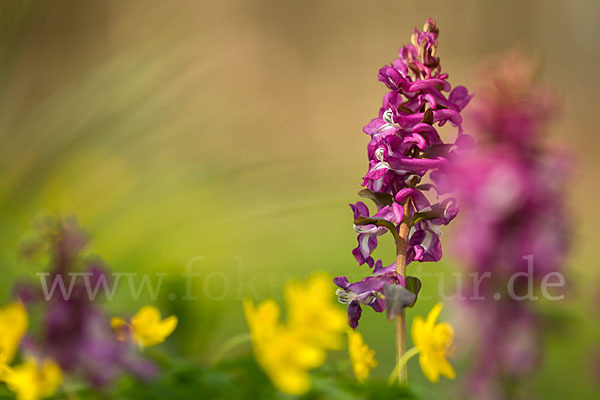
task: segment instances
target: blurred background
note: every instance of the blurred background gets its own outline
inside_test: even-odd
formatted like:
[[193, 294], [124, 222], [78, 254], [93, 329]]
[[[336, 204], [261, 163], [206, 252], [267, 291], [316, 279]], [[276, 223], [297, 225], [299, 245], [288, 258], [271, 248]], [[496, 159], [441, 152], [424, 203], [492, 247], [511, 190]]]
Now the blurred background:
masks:
[[[567, 314], [559, 333], [547, 339], [544, 365], [533, 384], [542, 399], [597, 398], [591, 355], [600, 335], [597, 294], [600, 216], [585, 210], [597, 203], [600, 162], [596, 152], [600, 144], [594, 118], [600, 79], [597, 73], [600, 3], [594, 0], [561, 1], [529, 0], [486, 1], [452, 0], [422, 2], [301, 0], [137, 1], [22, 0], [0, 2], [0, 269], [0, 303], [8, 302], [15, 279], [35, 279], [40, 266], [20, 260], [17, 249], [37, 219], [45, 215], [75, 215], [93, 240], [89, 251], [99, 255], [114, 272], [168, 273], [156, 303], [162, 310], [179, 314], [181, 324], [171, 345], [176, 352], [201, 359], [211, 356], [228, 337], [247, 330], [242, 314], [241, 297], [281, 297], [284, 282], [291, 277], [305, 278], [316, 269], [360, 279], [364, 274], [350, 253], [356, 242], [349, 203], [355, 202], [366, 167], [366, 136], [360, 130], [377, 112], [385, 87], [377, 81], [377, 69], [396, 57], [398, 48], [408, 41], [415, 26], [421, 27], [428, 16], [436, 19], [441, 32], [439, 54], [452, 85], [472, 85], [477, 65], [491, 56], [519, 47], [542, 61], [541, 80], [561, 95], [562, 111], [549, 125], [550, 142], [573, 152], [577, 171], [567, 191], [575, 230], [566, 299], [556, 305]], [[393, 365], [393, 326], [379, 315], [366, 311], [361, 332], [375, 349], [380, 365], [374, 374], [386, 377]], [[148, 301], [147, 297], [134, 301], [125, 289], [107, 307], [119, 313]], [[450, 276], [458, 267], [449, 251], [441, 264], [424, 264], [421, 270]], [[181, 275], [189, 265], [199, 275], [192, 288], [198, 300], [182, 300], [187, 285]], [[376, 253], [389, 263], [393, 257], [392, 244], [385, 240]], [[437, 299], [421, 302], [408, 316], [425, 313]], [[424, 294], [436, 295], [436, 281], [424, 279]], [[428, 390], [440, 394], [456, 383], [445, 382]], [[415, 363], [411, 379], [424, 380]]]

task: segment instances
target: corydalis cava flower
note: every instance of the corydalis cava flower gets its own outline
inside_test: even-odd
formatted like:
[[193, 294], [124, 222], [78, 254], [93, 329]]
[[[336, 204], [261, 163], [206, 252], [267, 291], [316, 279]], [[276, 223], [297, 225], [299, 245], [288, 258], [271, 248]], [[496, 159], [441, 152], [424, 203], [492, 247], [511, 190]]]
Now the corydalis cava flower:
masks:
[[[536, 287], [547, 274], [562, 271], [569, 246], [570, 229], [565, 211], [564, 189], [568, 178], [567, 157], [543, 145], [543, 127], [554, 107], [554, 102], [547, 89], [534, 82], [534, 64], [524, 57], [514, 53], [499, 61], [485, 66], [480, 90], [469, 115], [473, 133], [479, 144], [470, 154], [464, 155], [447, 175], [455, 188], [457, 198], [466, 211], [461, 219], [461, 235], [454, 238], [457, 251], [470, 271], [478, 276], [489, 275], [475, 293], [465, 292], [466, 299], [485, 297], [485, 301], [462, 301], [461, 315], [474, 323], [461, 325], [479, 328], [458, 334], [475, 347], [475, 366], [469, 373], [467, 392], [474, 398], [496, 400], [514, 398], [518, 386], [537, 368], [541, 355], [540, 339], [543, 319], [527, 301], [519, 301], [502, 293], [516, 272], [530, 277], [513, 281], [515, 291], [519, 296], [526, 293], [530, 278]], [[498, 294], [503, 298], [499, 301], [491, 301]]]
[[[89, 241], [74, 219], [47, 218], [40, 228], [40, 237], [28, 245], [25, 253], [32, 255], [33, 250], [48, 247], [51, 258], [48, 288], [52, 288], [54, 283], [62, 281], [69, 293], [66, 297], [61, 290], [47, 291], [31, 285], [24, 284], [17, 288], [17, 294], [27, 307], [42, 307], [43, 314], [40, 332], [26, 337], [23, 347], [26, 353], [32, 354], [41, 359], [49, 357], [57, 362], [66, 374], [79, 377], [96, 386], [104, 386], [125, 373], [130, 373], [140, 378], [149, 379], [155, 376], [158, 371], [156, 366], [139, 355], [134, 345], [119, 342], [110, 327], [109, 319], [100, 308], [98, 303], [99, 297], [90, 298], [88, 288], [99, 290], [105, 285], [110, 286], [107, 280], [107, 271], [98, 260], [87, 260], [80, 254]], [[83, 267], [88, 280], [83, 279], [74, 281], [70, 274], [75, 272], [78, 267]]]
[[554, 102], [548, 90], [534, 82], [534, 63], [518, 53], [512, 53], [494, 64], [486, 64], [478, 97], [469, 113], [474, 135], [479, 144], [467, 155], [463, 155], [446, 176], [456, 191], [456, 196], [467, 211], [462, 219], [462, 234], [456, 237], [457, 248], [471, 269], [481, 272], [492, 271], [496, 277], [506, 280], [515, 272], [528, 272], [528, 261], [522, 257], [533, 256], [534, 261], [533, 276], [538, 280], [550, 272], [559, 271], [564, 263], [569, 246], [570, 229], [565, 210], [564, 188], [569, 177], [569, 156], [543, 145], [543, 122], [547, 121]]
[[[367, 264], [374, 273], [357, 283], [350, 283], [346, 277], [335, 278], [340, 301], [349, 304], [349, 325], [356, 328], [362, 311], [361, 305], [368, 305], [379, 313], [386, 308], [382, 292], [383, 286], [391, 284], [405, 286], [405, 279], [396, 263], [384, 268], [381, 261], [375, 261], [372, 255], [378, 243], [378, 237], [390, 231], [406, 250], [406, 254], [400, 254], [404, 264], [412, 262], [439, 261], [442, 256], [440, 237], [442, 225], [447, 225], [459, 212], [452, 198], [440, 199], [446, 188], [440, 182], [443, 178], [436, 171], [445, 169], [463, 145], [471, 142], [463, 133], [461, 112], [473, 96], [463, 86], [453, 88], [448, 81], [448, 74], [442, 72], [437, 52], [439, 31], [434, 21], [429, 18], [422, 31], [415, 29], [411, 43], [401, 48], [397, 59], [379, 70], [378, 78], [390, 90], [384, 97], [378, 116], [368, 123], [363, 130], [370, 138], [367, 148], [368, 170], [363, 179], [364, 190], [359, 194], [374, 201], [377, 211], [371, 216], [368, 208], [362, 201], [352, 205], [359, 245], [352, 252], [360, 265]], [[455, 143], [445, 143], [436, 129], [447, 123], [457, 128], [458, 135]], [[433, 183], [421, 183], [428, 172], [432, 173]], [[407, 237], [400, 237], [401, 225], [408, 229]], [[432, 192], [434, 203], [428, 199], [424, 192]]]

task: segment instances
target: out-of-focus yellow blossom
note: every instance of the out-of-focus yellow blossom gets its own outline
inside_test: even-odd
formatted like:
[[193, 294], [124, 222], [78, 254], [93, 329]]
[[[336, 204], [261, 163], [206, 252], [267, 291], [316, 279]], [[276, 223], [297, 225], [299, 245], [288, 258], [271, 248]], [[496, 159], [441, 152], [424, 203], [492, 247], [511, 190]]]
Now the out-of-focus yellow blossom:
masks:
[[256, 308], [251, 299], [244, 299], [243, 303], [245, 315], [251, 334], [252, 340], [255, 345], [261, 344], [265, 342], [276, 335], [276, 334], [282, 327], [279, 320], [280, 314], [280, 310], [278, 305], [275, 301], [270, 299], [262, 301]]
[[438, 317], [442, 308], [442, 304], [438, 302], [429, 313], [426, 320], [419, 316], [415, 317], [412, 326], [412, 338], [419, 355], [419, 360], [421, 368], [425, 376], [432, 382], [438, 382], [440, 374], [450, 379], [455, 379], [455, 372], [446, 358], [451, 349], [454, 336], [453, 328], [448, 323], [436, 323]]
[[348, 338], [348, 348], [349, 354], [352, 364], [353, 371], [355, 376], [359, 382], [363, 382], [367, 380], [370, 374], [370, 371], [378, 365], [377, 361], [375, 359], [375, 351], [369, 348], [367, 344], [365, 343], [361, 334], [353, 330], [347, 330]]
[[0, 309], [0, 380], [6, 372], [7, 366], [13, 359], [18, 349], [20, 342], [28, 327], [28, 317], [25, 307], [20, 303], [12, 303]]
[[111, 327], [116, 331], [119, 340], [126, 341], [132, 335], [134, 340], [139, 346], [146, 347], [153, 346], [163, 342], [176, 328], [178, 321], [177, 316], [172, 316], [162, 319], [160, 312], [156, 307], [150, 306], [145, 306], [140, 309], [136, 315], [131, 318], [129, 322], [117, 317], [111, 319]]
[[246, 317], [250, 329], [255, 356], [258, 362], [270, 378], [274, 385], [284, 393], [297, 395], [305, 393], [310, 389], [311, 383], [308, 371], [323, 364], [326, 356], [325, 351], [307, 342], [303, 332], [293, 330], [279, 321], [280, 313], [279, 305], [272, 300], [265, 300], [255, 307], [251, 300], [247, 299], [243, 303]]
[[270, 299], [262, 302], [255, 307], [252, 301], [248, 299], [244, 300], [244, 309], [250, 331], [256, 359], [278, 389], [287, 394], [302, 394], [307, 392], [311, 385], [309, 370], [319, 367], [325, 362], [327, 350], [340, 348], [343, 344], [343, 336], [346, 329], [344, 312], [335, 306], [332, 298], [331, 279], [323, 274], [316, 274], [310, 278], [306, 284], [291, 281], [286, 285], [285, 292], [288, 319], [285, 325], [280, 319], [280, 309], [277, 303]]
[[306, 285], [296, 281], [287, 282], [285, 289], [285, 297], [288, 315], [288, 324], [293, 330], [304, 331], [309, 340], [314, 342], [314, 344], [325, 349], [335, 350], [343, 348], [343, 333], [346, 329], [346, 315], [333, 300], [331, 288], [333, 280], [327, 275], [320, 272], [310, 277]]
[[35, 359], [31, 359], [18, 366], [9, 368], [4, 379], [9, 390], [15, 392], [18, 400], [36, 400], [53, 395], [58, 389], [62, 382], [62, 372], [59, 366], [53, 361], [45, 360], [39, 365]]

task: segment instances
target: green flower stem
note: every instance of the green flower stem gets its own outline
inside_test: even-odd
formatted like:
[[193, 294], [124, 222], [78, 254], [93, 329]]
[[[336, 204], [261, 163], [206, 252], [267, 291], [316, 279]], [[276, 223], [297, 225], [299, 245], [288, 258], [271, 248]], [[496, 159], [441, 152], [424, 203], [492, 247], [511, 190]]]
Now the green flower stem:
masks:
[[[394, 235], [396, 244], [396, 270], [398, 274], [404, 277], [406, 276], [407, 242], [410, 229], [408, 220], [410, 217], [410, 201], [408, 198], [404, 206], [404, 216], [397, 235]], [[407, 381], [407, 370], [406, 363], [402, 364], [400, 363], [406, 353], [406, 319], [405, 310], [403, 309], [396, 319], [396, 344], [397, 364], [400, 365], [397, 372], [399, 382], [404, 385]]]
[[410, 359], [419, 353], [416, 347], [413, 348], [404, 353], [402, 357], [398, 362], [390, 375], [388, 380], [388, 384], [391, 385], [397, 378], [400, 370], [406, 367], [407, 364]]
[[218, 350], [215, 354], [212, 359], [212, 365], [216, 364], [221, 361], [224, 356], [230, 351], [236, 347], [240, 345], [251, 341], [251, 337], [250, 333], [246, 332], [246, 333], [239, 334], [228, 339]]

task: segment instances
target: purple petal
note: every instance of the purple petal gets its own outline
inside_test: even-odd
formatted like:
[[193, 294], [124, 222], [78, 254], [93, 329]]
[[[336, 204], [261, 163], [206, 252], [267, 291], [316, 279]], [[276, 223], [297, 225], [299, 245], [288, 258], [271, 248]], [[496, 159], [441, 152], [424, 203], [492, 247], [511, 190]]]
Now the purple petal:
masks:
[[378, 297], [375, 301], [368, 305], [372, 307], [374, 311], [379, 312], [379, 313], [385, 310], [385, 303], [383, 299], [379, 298]]
[[395, 171], [408, 171], [419, 172], [434, 169], [441, 167], [447, 163], [446, 159], [440, 158], [431, 159], [423, 158], [424, 159], [410, 157], [402, 155], [397, 156], [388, 157], [387, 161], [391, 168]]
[[354, 329], [357, 327], [362, 313], [362, 309], [360, 305], [361, 304], [356, 301], [352, 301], [348, 306], [348, 323], [351, 328]]
[[337, 286], [343, 289], [347, 289], [350, 284], [347, 277], [343, 276], [339, 277], [335, 277], [333, 281]]
[[360, 202], [358, 202], [354, 204], [349, 204], [352, 210], [354, 215], [354, 219], [358, 218], [359, 217], [367, 217], [370, 215], [368, 207], [362, 202], [358, 201]]
[[404, 211], [403, 207], [399, 203], [395, 202], [393, 204], [392, 202], [392, 207], [394, 215], [394, 222], [399, 225], [402, 221], [404, 217]]
[[403, 203], [408, 197], [412, 198], [414, 204], [416, 209], [419, 210], [425, 209], [431, 206], [430, 203], [422, 192], [412, 188], [406, 188], [399, 191], [396, 196], [395, 199], [397, 203]]
[[460, 112], [470, 101], [473, 95], [469, 95], [468, 90], [463, 86], [456, 86], [452, 91], [449, 96], [449, 101], [455, 105]]
[[435, 232], [428, 230], [416, 230], [409, 240], [409, 259], [412, 260], [422, 262], [432, 262], [439, 261], [442, 256], [442, 251], [440, 239]]

